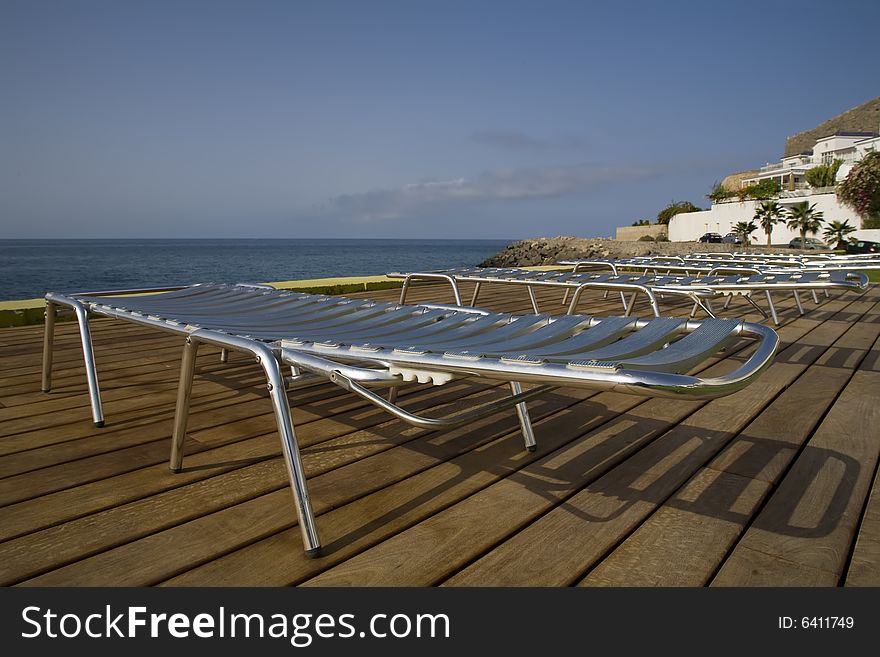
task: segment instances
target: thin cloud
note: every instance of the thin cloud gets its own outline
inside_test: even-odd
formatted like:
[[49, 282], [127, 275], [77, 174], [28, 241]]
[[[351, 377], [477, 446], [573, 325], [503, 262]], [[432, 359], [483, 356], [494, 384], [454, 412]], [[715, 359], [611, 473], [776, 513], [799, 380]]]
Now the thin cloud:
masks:
[[368, 220], [391, 219], [406, 216], [417, 216], [431, 210], [446, 206], [555, 197], [582, 192], [598, 185], [645, 177], [658, 172], [649, 169], [625, 168], [591, 164], [542, 168], [503, 170], [484, 173], [474, 179], [458, 178], [446, 180], [433, 180], [409, 184], [393, 189], [373, 190], [363, 193], [341, 195], [330, 199], [331, 212]]
[[526, 134], [521, 132], [511, 131], [486, 130], [477, 132], [471, 135], [471, 140], [477, 143], [508, 151], [517, 151], [538, 152], [583, 150], [589, 146], [588, 140], [578, 135], [556, 135], [539, 137]]

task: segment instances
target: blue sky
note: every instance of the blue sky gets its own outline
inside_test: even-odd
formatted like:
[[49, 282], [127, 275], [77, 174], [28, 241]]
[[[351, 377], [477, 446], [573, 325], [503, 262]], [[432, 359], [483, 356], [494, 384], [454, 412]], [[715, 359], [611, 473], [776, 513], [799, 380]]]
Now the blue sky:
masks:
[[705, 195], [724, 175], [779, 159], [786, 138], [880, 94], [874, 43], [880, 19], [880, 3], [845, 0], [834, 2], [594, 2], [531, 1], [206, 1], [0, 0], [0, 237], [433, 237], [514, 238], [566, 234], [601, 237], [640, 218], [651, 218], [672, 199], [708, 205]]

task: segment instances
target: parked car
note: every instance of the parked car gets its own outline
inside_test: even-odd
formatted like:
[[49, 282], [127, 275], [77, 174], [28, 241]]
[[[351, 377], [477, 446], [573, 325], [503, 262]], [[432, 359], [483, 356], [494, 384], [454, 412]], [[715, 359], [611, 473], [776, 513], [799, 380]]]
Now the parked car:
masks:
[[825, 249], [829, 249], [830, 247], [820, 240], [815, 238], [807, 237], [804, 245], [801, 244], [801, 237], [794, 237], [789, 243], [789, 247], [792, 248], [810, 250]]
[[871, 253], [880, 253], [880, 242], [876, 242], [864, 240], [859, 240], [846, 243], [846, 253], [850, 254]]
[[729, 232], [722, 238], [722, 242], [726, 244], [739, 244], [741, 240], [739, 236], [733, 232]]
[[706, 243], [722, 243], [723, 239], [721, 235], [717, 233], [706, 233], [699, 238], [699, 242]]

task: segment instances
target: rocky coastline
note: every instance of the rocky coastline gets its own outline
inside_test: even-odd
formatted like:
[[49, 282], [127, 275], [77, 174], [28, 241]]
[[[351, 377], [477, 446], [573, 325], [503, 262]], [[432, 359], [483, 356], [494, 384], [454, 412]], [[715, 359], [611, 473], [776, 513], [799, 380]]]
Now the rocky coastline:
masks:
[[[552, 264], [561, 260], [576, 259], [621, 258], [649, 255], [679, 255], [683, 253], [733, 251], [742, 250], [740, 245], [711, 243], [685, 242], [621, 241], [596, 238], [583, 238], [571, 236], [558, 236], [522, 240], [511, 243], [505, 249], [482, 262], [477, 266], [484, 267], [509, 267], [543, 265]], [[752, 244], [750, 250], [776, 252], [783, 250], [779, 246], [769, 247]]]

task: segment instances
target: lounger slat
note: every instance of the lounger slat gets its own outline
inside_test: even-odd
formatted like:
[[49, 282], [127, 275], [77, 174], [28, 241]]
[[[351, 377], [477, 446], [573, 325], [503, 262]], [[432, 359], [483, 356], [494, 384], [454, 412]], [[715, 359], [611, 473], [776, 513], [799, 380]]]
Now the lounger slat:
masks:
[[637, 358], [621, 358], [620, 365], [627, 369], [639, 369], [681, 373], [687, 372], [698, 363], [722, 349], [738, 335], [742, 324], [739, 320], [721, 319], [711, 323], [705, 323], [692, 332], [665, 348]]
[[642, 355], [655, 350], [678, 337], [682, 328], [686, 324], [686, 320], [677, 318], [657, 318], [650, 321], [646, 327], [634, 332], [620, 340], [612, 343], [601, 348], [587, 351], [578, 355], [578, 359], [604, 361], [620, 361]]

